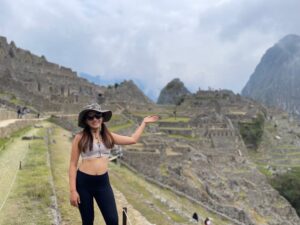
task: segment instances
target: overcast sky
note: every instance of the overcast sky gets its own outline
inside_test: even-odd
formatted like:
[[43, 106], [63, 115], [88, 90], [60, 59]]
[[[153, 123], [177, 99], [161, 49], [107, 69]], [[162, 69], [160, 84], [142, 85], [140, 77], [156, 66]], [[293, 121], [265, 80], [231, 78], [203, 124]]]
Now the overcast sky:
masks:
[[104, 80], [132, 79], [142, 87], [144, 92], [153, 99], [158, 97], [159, 92], [168, 82], [177, 77], [181, 79], [189, 90], [193, 92], [210, 87], [216, 89], [223, 88], [232, 90], [236, 93], [240, 92], [248, 80], [265, 51], [285, 35], [290, 34], [300, 34], [300, 0], [294, 0], [156, 0], [23, 0], [0, 0], [0, 36], [6, 36], [9, 41], [14, 40], [17, 46], [29, 50], [36, 55], [45, 55], [48, 60], [71, 68], [76, 71], [100, 76]]

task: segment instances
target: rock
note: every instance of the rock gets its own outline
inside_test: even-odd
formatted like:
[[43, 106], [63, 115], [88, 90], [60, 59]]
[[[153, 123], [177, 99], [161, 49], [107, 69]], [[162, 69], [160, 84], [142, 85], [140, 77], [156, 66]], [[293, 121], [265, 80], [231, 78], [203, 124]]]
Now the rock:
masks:
[[272, 47], [268, 49], [257, 66], [246, 85], [242, 91], [242, 95], [247, 96], [266, 104], [270, 106], [277, 106], [291, 113], [300, 114], [300, 100], [298, 96], [300, 95], [300, 89], [298, 88], [300, 84], [300, 36], [296, 35], [287, 35]]
[[177, 78], [175, 79], [174, 79], [165, 86], [162, 90], [159, 96], [157, 103], [160, 104], [180, 104], [185, 96], [191, 94], [181, 81]]
[[103, 86], [94, 84], [83, 78], [78, 76], [76, 72], [69, 68], [64, 67], [54, 63], [48, 62], [44, 56], [39, 57], [26, 50], [16, 47], [14, 43], [8, 44], [6, 38], [0, 36], [0, 92], [13, 93], [15, 99], [25, 102], [32, 106], [35, 110], [40, 112], [47, 111], [55, 112], [60, 111], [64, 113], [76, 113], [85, 105], [92, 102], [104, 103], [104, 100], [127, 103], [148, 104], [152, 103], [132, 81], [125, 81], [120, 84], [116, 85], [116, 88], [109, 89]]

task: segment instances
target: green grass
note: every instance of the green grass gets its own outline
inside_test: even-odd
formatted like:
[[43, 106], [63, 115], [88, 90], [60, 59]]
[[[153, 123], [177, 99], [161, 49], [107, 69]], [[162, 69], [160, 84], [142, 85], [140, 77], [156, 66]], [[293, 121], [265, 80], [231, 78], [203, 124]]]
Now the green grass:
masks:
[[109, 127], [109, 130], [113, 132], [114, 132], [127, 128], [129, 128], [135, 124], [132, 122], [128, 122], [120, 125], [112, 126]]
[[119, 120], [124, 118], [119, 114], [113, 114], [111, 119], [112, 121], [115, 120]]
[[160, 166], [160, 174], [163, 176], [168, 176], [169, 175], [167, 165], [162, 163]]
[[[2, 225], [11, 224], [9, 225], [20, 224], [29, 224], [52, 225], [52, 216], [50, 212], [51, 199], [50, 198], [52, 192], [49, 181], [50, 173], [50, 169], [47, 163], [47, 147], [44, 140], [32, 140], [26, 156], [22, 164], [22, 169], [18, 171], [16, 180], [14, 184], [8, 199], [0, 215], [0, 220]], [[44, 135], [45, 130], [38, 131], [38, 135]]]
[[190, 120], [190, 118], [188, 117], [177, 117], [175, 120], [175, 117], [169, 117], [169, 118], [158, 120], [161, 122], [175, 122], [173, 123], [180, 122], [189, 122]]
[[151, 111], [147, 112], [132, 112], [132, 115], [140, 117], [145, 117], [153, 114], [156, 114]]
[[3, 149], [9, 142], [13, 141], [13, 139], [21, 137], [23, 135], [29, 131], [32, 127], [33, 126], [29, 125], [17, 131], [13, 132], [10, 136], [11, 137], [5, 138], [0, 138], [0, 154], [2, 149], [3, 151]]
[[193, 128], [188, 128], [182, 127], [184, 128], [180, 127], [160, 127], [160, 130], [186, 130], [191, 131], [192, 129]]
[[300, 188], [299, 190], [300, 184], [300, 168], [294, 168], [290, 171], [284, 174], [279, 175], [271, 179], [271, 183], [273, 187], [279, 191], [279, 193], [285, 197], [297, 211], [298, 215], [300, 215]]
[[[132, 206], [140, 211], [142, 215], [146, 217], [149, 222], [156, 224], [172, 225], [175, 222], [187, 222], [184, 224], [188, 224], [187, 219], [182, 217], [179, 215], [174, 215], [174, 213], [168, 210], [168, 207], [160, 202], [158, 199], [153, 198], [152, 194], [143, 186], [143, 182], [147, 182], [137, 178], [129, 171], [125, 168], [112, 165], [110, 171], [112, 184], [125, 195], [128, 201]], [[166, 213], [173, 220], [171, 221], [161, 214], [162, 212]]]
[[277, 147], [273, 150], [279, 150], [277, 151], [282, 150], [297, 150], [298, 149], [300, 153], [300, 149], [299, 146], [291, 145], [278, 145], [280, 146], [275, 146]]
[[271, 155], [274, 156], [282, 156], [284, 159], [286, 155], [287, 156], [294, 156], [298, 158], [299, 155], [300, 157], [300, 149], [299, 152], [283, 152], [285, 153], [277, 152], [272, 152]]
[[183, 139], [191, 141], [201, 140], [199, 139], [201, 138], [189, 136], [178, 135], [172, 134], [166, 135], [169, 136], [167, 137], [179, 139]]
[[272, 177], [272, 173], [264, 166], [261, 165], [257, 167], [259, 171], [267, 177]]
[[[170, 204], [174, 206], [181, 211], [192, 216], [192, 212], [197, 212], [203, 218], [208, 217], [213, 218], [214, 224], [223, 225], [230, 223], [224, 219], [221, 219], [214, 214], [209, 212], [205, 209], [197, 204], [192, 202], [185, 198], [175, 194], [169, 190], [162, 188], [148, 182], [143, 178], [139, 176], [122, 166], [120, 167], [113, 164], [110, 167], [110, 172], [112, 184], [123, 193], [125, 193], [127, 200], [147, 218], [149, 222], [161, 225], [167, 225], [176, 223], [188, 225], [193, 223], [188, 221], [188, 219], [171, 210], [167, 205]], [[170, 221], [165, 219], [164, 213], [172, 220]], [[163, 202], [159, 199], [163, 199], [167, 202]], [[155, 206], [153, 209], [152, 205]]]
[[252, 149], [257, 150], [262, 140], [264, 131], [264, 125], [265, 119], [263, 115], [262, 114], [258, 114], [257, 117], [252, 120], [252, 122], [246, 122], [248, 123], [243, 122], [239, 122], [238, 124], [240, 133], [244, 142], [248, 148]]
[[[158, 187], [147, 182], [142, 178], [133, 173], [124, 167], [120, 167], [114, 164], [110, 164], [110, 178], [113, 188], [121, 192], [126, 197], [127, 201], [149, 221], [156, 224], [172, 225], [176, 222], [180, 224], [189, 224], [188, 219], [171, 210], [166, 204], [161, 202], [160, 197], [165, 198], [177, 204], [179, 209], [189, 213], [196, 211], [201, 213], [201, 216], [207, 216], [212, 217], [217, 224], [222, 225], [229, 224], [221, 220], [213, 214], [208, 213], [206, 210], [191, 202], [184, 198], [180, 197], [169, 191]], [[59, 207], [62, 217], [63, 224], [80, 224], [80, 219], [79, 212], [74, 208], [69, 206], [69, 196], [68, 177], [67, 173], [70, 154], [70, 133], [57, 126], [52, 134], [52, 138], [57, 142], [52, 144], [51, 145], [51, 161]], [[95, 208], [96, 224], [104, 224], [100, 215]], [[117, 203], [118, 208], [125, 206]]]

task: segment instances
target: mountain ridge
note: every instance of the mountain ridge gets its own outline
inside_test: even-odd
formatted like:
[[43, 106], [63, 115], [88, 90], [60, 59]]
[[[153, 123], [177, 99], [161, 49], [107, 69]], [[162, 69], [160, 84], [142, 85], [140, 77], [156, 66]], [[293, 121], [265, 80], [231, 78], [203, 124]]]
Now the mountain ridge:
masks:
[[246, 84], [242, 91], [242, 95], [245, 96], [250, 97], [263, 103], [269, 106], [277, 106], [291, 113], [300, 114], [300, 91], [299, 87], [300, 83], [300, 36], [292, 34], [286, 36], [281, 39], [274, 45], [266, 51], [259, 63], [256, 67], [248, 82]]

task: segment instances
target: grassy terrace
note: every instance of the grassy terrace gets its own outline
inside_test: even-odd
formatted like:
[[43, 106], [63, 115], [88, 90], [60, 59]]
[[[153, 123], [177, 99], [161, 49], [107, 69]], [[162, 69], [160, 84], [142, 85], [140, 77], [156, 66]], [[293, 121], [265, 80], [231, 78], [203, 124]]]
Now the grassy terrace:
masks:
[[8, 144], [16, 138], [17, 138], [21, 136], [27, 132], [31, 129], [31, 126], [30, 125], [25, 127], [24, 128], [17, 131], [11, 134], [12, 135], [8, 138], [0, 138], [0, 153], [1, 155], [1, 150]]
[[192, 128], [180, 127], [161, 127], [158, 129], [163, 130], [190, 130], [188, 131], [192, 130]]
[[133, 126], [135, 124], [131, 121], [120, 125], [110, 126], [109, 125], [109, 130], [113, 132], [115, 132], [119, 130], [129, 128]]
[[[214, 218], [214, 223], [219, 225], [228, 224], [228, 221], [221, 221], [216, 215], [209, 213], [204, 209], [198, 205], [191, 202], [183, 197], [179, 197], [172, 192], [168, 190], [160, 188], [153, 184], [149, 183], [126, 168], [112, 164], [110, 172], [111, 176], [112, 184], [123, 193], [124, 193], [130, 203], [142, 213], [151, 223], [167, 225], [176, 223], [183, 224], [195, 224], [188, 221], [193, 212], [197, 212], [201, 217], [209, 217]], [[181, 214], [177, 213], [168, 206], [170, 205], [183, 213]], [[172, 220], [167, 220], [163, 215], [168, 215], [166, 216]]]
[[201, 140], [199, 139], [201, 138], [197, 137], [187, 136], [174, 134], [171, 134], [167, 135], [168, 137], [178, 139], [183, 139], [191, 141]]
[[[274, 126], [274, 122], [266, 121], [264, 128], [264, 133], [262, 137], [262, 141], [260, 145], [260, 150], [256, 152], [254, 151], [248, 151], [251, 158], [256, 164], [259, 171], [267, 177], [269, 182], [281, 195], [287, 199], [296, 210], [299, 216], [300, 214], [300, 193], [299, 189], [300, 181], [300, 150], [299, 146], [290, 144], [291, 139], [286, 136], [279, 133], [283, 128], [279, 125], [278, 127]], [[274, 169], [279, 170], [277, 169], [288, 171], [281, 174], [275, 176], [271, 173]], [[278, 144], [278, 140], [274, 140], [274, 136], [281, 136], [280, 144]], [[268, 167], [273, 168], [269, 171]]]
[[[6, 160], [7, 164], [1, 164], [1, 170], [2, 172], [5, 168], [10, 175], [5, 177], [1, 173], [1, 185], [0, 183], [1, 194], [5, 193], [8, 197], [6, 202], [2, 205], [4, 199], [2, 197], [1, 205], [3, 206], [0, 212], [0, 224], [6, 225], [23, 224], [42, 224], [40, 225], [52, 224], [52, 216], [50, 212], [50, 208], [51, 200], [50, 201], [51, 191], [49, 182], [50, 170], [47, 164], [47, 147], [44, 140], [37, 140], [23, 141], [16, 137], [16, 140], [5, 149], [1, 155], [0, 160]], [[25, 133], [28, 135], [44, 135], [44, 129], [32, 129]], [[19, 161], [22, 161], [22, 169], [19, 171]], [[8, 187], [7, 184], [11, 184]]]
[[[145, 181], [142, 177], [138, 176], [124, 167], [120, 167], [111, 163], [110, 166], [110, 178], [115, 192], [121, 192], [126, 198], [128, 202], [133, 208], [138, 210], [149, 222], [160, 225], [172, 225], [176, 223], [183, 224], [190, 224], [189, 219], [194, 211], [199, 212], [202, 217], [208, 216], [214, 218], [215, 223], [221, 225], [229, 224], [225, 221], [221, 221], [216, 215], [207, 213], [207, 211], [197, 205], [192, 203], [186, 199], [178, 196], [167, 190], [158, 187]], [[52, 171], [54, 175], [54, 181], [56, 189], [60, 211], [63, 219], [63, 224], [76, 224], [80, 219], [79, 214], [75, 208], [70, 207], [69, 202], [69, 188], [67, 184], [68, 180], [67, 174], [70, 150], [70, 133], [56, 126], [52, 138], [57, 142], [51, 145], [51, 157]], [[180, 211], [181, 211], [188, 216], [185, 216], [176, 212], [169, 207], [164, 200], [160, 199], [166, 199], [168, 203], [172, 205]], [[95, 210], [96, 214], [96, 224], [104, 224], [99, 212]], [[116, 198], [120, 217], [121, 217], [121, 207], [127, 206], [117, 200]], [[129, 211], [128, 213], [133, 213]]]
[[[44, 128], [27, 128], [14, 134], [14, 138], [0, 154], [0, 225], [30, 224], [47, 225], [53, 224], [53, 218], [51, 210], [51, 199], [52, 193], [50, 181], [52, 172], [58, 207], [62, 219], [61, 224], [68, 225], [72, 225], [81, 224], [80, 216], [78, 210], [69, 204], [68, 167], [69, 163], [71, 144], [71, 133], [49, 122], [43, 122]], [[121, 219], [122, 207], [129, 207], [128, 213], [133, 224], [138, 225], [144, 225], [145, 223], [140, 222], [138, 214], [150, 222], [158, 225], [193, 224], [189, 221], [194, 211], [202, 217], [210, 217], [214, 219], [214, 223], [221, 225], [229, 224], [228, 221], [222, 221], [217, 215], [209, 213], [203, 208], [182, 197], [177, 196], [172, 192], [145, 181], [145, 179], [124, 167], [121, 167], [114, 164], [110, 164], [110, 177], [115, 194], [117, 203], [120, 221]], [[34, 135], [39, 136], [45, 136], [47, 127], [52, 127], [52, 132], [50, 136], [51, 143], [48, 150], [45, 140], [21, 140], [20, 136], [25, 135], [30, 136]], [[104, 225], [104, 222], [98, 209], [95, 206], [95, 225]], [[22, 161], [22, 169], [19, 171], [19, 161]]]
[[190, 120], [190, 118], [188, 117], [177, 117], [175, 120], [175, 117], [171, 117], [163, 119], [162, 119], [159, 121], [164, 122], [175, 122], [173, 123], [180, 122], [189, 122]]

